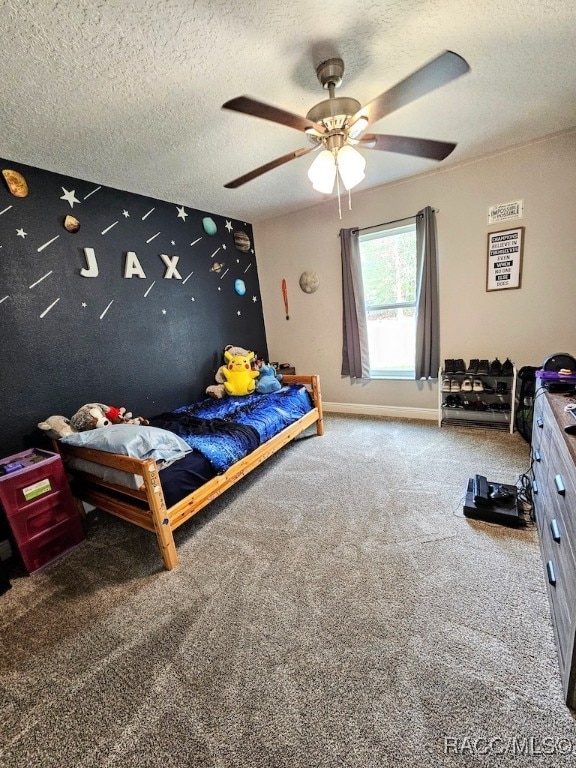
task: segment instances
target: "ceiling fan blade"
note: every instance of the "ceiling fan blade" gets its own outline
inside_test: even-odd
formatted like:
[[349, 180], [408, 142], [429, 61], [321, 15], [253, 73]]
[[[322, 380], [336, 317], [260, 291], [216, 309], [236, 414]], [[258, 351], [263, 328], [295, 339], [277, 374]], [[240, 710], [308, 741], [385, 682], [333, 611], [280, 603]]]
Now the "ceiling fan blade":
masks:
[[319, 147], [311, 147], [309, 148], [301, 148], [287, 154], [274, 160], [269, 162], [262, 166], [224, 185], [225, 188], [234, 189], [254, 179], [263, 174], [292, 160], [307, 154], [317, 149]]
[[309, 129], [314, 129], [320, 133], [324, 134], [327, 130], [323, 126], [306, 118], [260, 101], [248, 96], [241, 96], [230, 100], [222, 105], [222, 109], [228, 109], [288, 126], [295, 129], [303, 132]]
[[458, 146], [454, 143], [411, 137], [377, 134], [365, 134], [360, 138], [358, 146], [362, 148], [393, 152], [421, 157], [440, 161], [444, 159]]
[[367, 118], [369, 123], [373, 123], [403, 106], [436, 89], [464, 74], [470, 70], [468, 63], [459, 55], [451, 51], [446, 51], [404, 79], [388, 90], [369, 102], [352, 117], [351, 126], [360, 118]]

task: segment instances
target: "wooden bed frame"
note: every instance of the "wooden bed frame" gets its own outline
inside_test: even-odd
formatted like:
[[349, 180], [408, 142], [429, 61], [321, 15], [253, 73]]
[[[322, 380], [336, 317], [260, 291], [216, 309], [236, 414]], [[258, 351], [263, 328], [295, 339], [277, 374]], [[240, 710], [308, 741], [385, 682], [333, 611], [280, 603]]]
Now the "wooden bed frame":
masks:
[[284, 375], [282, 381], [287, 384], [297, 383], [305, 385], [311, 396], [313, 404], [312, 410], [274, 436], [221, 474], [216, 476], [171, 507], [167, 509], [156, 460], [150, 459], [144, 460], [87, 448], [76, 447], [53, 441], [55, 449], [62, 457], [65, 465], [69, 457], [76, 457], [142, 477], [143, 486], [139, 491], [105, 481], [89, 473], [66, 467], [72, 479], [72, 491], [77, 500], [86, 502], [156, 534], [165, 569], [171, 570], [179, 563], [172, 532], [243, 477], [262, 463], [315, 422], [317, 435], [323, 435], [323, 412], [319, 376]]

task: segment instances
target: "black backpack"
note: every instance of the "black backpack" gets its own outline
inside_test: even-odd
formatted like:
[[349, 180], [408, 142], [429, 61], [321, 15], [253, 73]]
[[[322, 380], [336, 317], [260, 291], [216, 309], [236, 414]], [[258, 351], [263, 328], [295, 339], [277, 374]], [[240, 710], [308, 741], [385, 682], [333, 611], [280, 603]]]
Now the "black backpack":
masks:
[[528, 443], [531, 443], [534, 400], [536, 381], [535, 375], [537, 371], [541, 369], [541, 366], [524, 366], [518, 372], [517, 401], [515, 415], [515, 426], [517, 430]]

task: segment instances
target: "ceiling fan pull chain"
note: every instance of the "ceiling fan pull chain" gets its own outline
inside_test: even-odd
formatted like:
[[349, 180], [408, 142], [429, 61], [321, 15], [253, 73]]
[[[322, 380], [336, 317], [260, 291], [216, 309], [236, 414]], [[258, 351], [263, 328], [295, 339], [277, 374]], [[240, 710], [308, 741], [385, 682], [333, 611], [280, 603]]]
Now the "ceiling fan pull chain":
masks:
[[348, 190], [349, 202], [349, 208], [347, 208], [351, 211], [352, 210], [351, 203], [351, 189]]
[[337, 193], [338, 201], [339, 215], [339, 219], [342, 219], [341, 208], [341, 197], [340, 192], [339, 175], [337, 163], [337, 157], [336, 160], [336, 175]]

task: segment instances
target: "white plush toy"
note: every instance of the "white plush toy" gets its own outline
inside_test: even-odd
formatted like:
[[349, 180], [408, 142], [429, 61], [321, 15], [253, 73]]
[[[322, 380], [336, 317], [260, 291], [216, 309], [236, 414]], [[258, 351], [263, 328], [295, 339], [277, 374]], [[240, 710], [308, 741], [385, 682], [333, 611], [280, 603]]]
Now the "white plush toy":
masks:
[[77, 431], [71, 424], [70, 419], [61, 415], [53, 415], [37, 425], [39, 429], [45, 432], [46, 436], [56, 440], [67, 435], [76, 433]]

